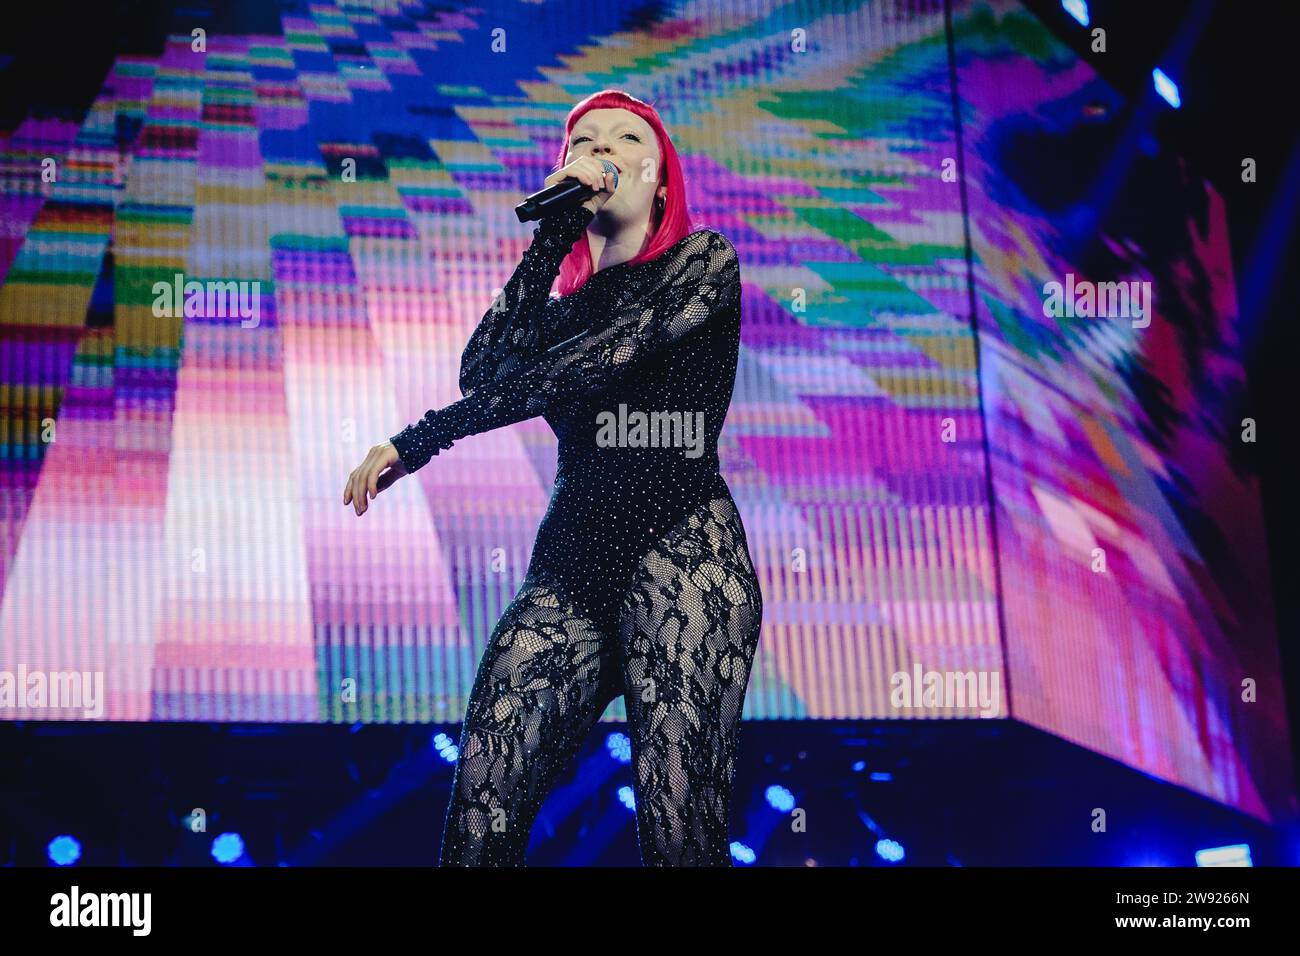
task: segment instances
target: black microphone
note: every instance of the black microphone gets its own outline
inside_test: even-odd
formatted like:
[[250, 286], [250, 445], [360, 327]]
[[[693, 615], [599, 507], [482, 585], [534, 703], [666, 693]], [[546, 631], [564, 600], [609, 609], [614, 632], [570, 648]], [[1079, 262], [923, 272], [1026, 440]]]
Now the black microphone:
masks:
[[[579, 204], [595, 196], [598, 192], [576, 179], [568, 177], [527, 197], [525, 201], [514, 208], [520, 222], [539, 219]], [[601, 160], [607, 172], [613, 174], [613, 187], [616, 188], [618, 183], [618, 168], [609, 160]]]

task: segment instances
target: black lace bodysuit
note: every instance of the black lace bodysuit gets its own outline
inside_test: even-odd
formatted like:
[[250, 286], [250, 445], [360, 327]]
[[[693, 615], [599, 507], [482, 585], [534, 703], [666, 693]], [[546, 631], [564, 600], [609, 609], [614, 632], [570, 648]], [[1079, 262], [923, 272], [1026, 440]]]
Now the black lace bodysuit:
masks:
[[543, 799], [611, 700], [624, 694], [632, 743], [637, 829], [642, 858], [650, 865], [730, 865], [729, 811], [741, 711], [762, 617], [762, 597], [743, 525], [719, 468], [717, 442], [733, 391], [739, 344], [741, 290], [737, 252], [721, 233], [695, 230], [653, 260], [601, 269], [571, 296], [548, 295], [561, 264], [595, 214], [580, 205], [542, 220], [519, 265], [463, 350], [459, 402], [431, 411], [391, 439], [406, 470], [413, 471], [461, 438], [543, 414], [559, 439], [554, 493], [539, 529], [524, 581], [492, 633], [469, 698], [440, 858], [443, 865], [523, 865], [531, 827]]

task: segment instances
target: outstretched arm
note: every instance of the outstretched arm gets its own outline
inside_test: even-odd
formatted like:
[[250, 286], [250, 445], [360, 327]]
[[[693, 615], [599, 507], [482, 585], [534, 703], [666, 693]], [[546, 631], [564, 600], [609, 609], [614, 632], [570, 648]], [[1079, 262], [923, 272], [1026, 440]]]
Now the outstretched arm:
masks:
[[549, 292], [562, 263], [595, 214], [581, 204], [541, 220], [533, 233], [533, 240], [500, 295], [483, 316], [462, 353], [458, 386], [464, 395], [509, 372], [538, 351], [548, 340], [550, 331], [546, 316]]
[[391, 439], [407, 472], [419, 469], [434, 455], [461, 438], [540, 415], [551, 405], [602, 392], [650, 357], [660, 352], [740, 302], [739, 258], [729, 240], [717, 232], [702, 230], [691, 235], [671, 252], [651, 290], [613, 315], [610, 322], [568, 339], [517, 365], [512, 371], [474, 389], [472, 394], [443, 408], [431, 411]]

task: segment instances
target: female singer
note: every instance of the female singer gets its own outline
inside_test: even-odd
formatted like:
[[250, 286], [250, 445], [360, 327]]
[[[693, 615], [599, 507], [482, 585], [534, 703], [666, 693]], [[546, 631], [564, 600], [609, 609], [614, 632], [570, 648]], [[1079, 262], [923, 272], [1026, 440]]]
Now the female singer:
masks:
[[[729, 813], [742, 708], [762, 619], [762, 597], [739, 513], [719, 470], [717, 441], [733, 392], [742, 316], [738, 255], [726, 236], [709, 229], [692, 229], [678, 156], [654, 108], [622, 91], [608, 90], [577, 103], [566, 120], [564, 145], [546, 187], [571, 176], [597, 191], [589, 200], [543, 218], [499, 300], [486, 311], [463, 352], [459, 383], [463, 398], [420, 419], [370, 451], [348, 480], [343, 499], [361, 515], [378, 492], [466, 436], [542, 415], [559, 438], [556, 481], [521, 587], [493, 630], [468, 700], [439, 865], [523, 865], [532, 823], [544, 799], [610, 701], [624, 695], [631, 739], [638, 841], [645, 865], [730, 866]], [[659, 424], [658, 433], [631, 425], [637, 418]], [[602, 160], [619, 170], [615, 185]], [[558, 274], [559, 296], [548, 294]]]

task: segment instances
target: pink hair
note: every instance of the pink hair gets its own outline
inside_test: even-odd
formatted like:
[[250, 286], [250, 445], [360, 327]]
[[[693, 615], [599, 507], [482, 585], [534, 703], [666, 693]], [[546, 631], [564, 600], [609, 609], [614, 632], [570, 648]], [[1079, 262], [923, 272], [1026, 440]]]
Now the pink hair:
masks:
[[[554, 169], [563, 167], [568, 150], [567, 145], [574, 127], [584, 114], [593, 109], [625, 109], [641, 117], [654, 131], [661, 156], [660, 173], [661, 184], [667, 188], [663, 213], [656, 219], [652, 213], [649, 237], [643, 250], [625, 264], [630, 265], [653, 259], [693, 231], [695, 227], [689, 214], [683, 176], [678, 155], [657, 112], [653, 107], [623, 91], [610, 89], [595, 93], [575, 105], [566, 119], [564, 137]], [[593, 274], [589, 247], [584, 233], [561, 264], [558, 280], [558, 292], [562, 297], [578, 290]]]

